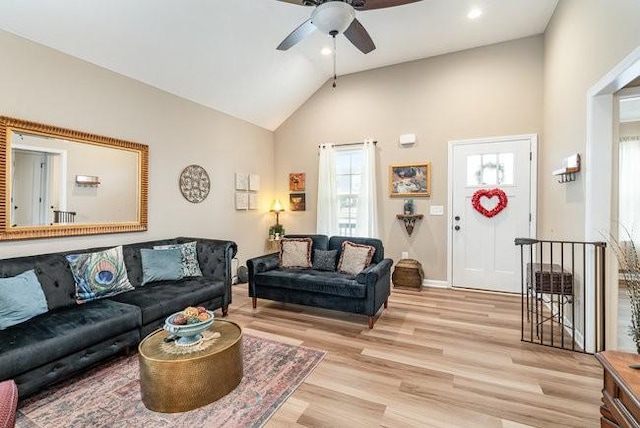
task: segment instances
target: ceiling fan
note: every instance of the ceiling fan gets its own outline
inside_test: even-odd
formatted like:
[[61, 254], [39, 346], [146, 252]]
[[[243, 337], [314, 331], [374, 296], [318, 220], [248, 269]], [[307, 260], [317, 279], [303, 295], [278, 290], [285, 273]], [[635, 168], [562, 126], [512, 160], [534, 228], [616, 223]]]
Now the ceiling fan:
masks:
[[335, 39], [336, 35], [343, 33], [352, 44], [365, 54], [375, 50], [375, 44], [366, 30], [355, 16], [355, 10], [362, 11], [392, 7], [416, 2], [421, 0], [278, 0], [284, 2], [306, 6], [316, 6], [310, 18], [299, 26], [280, 43], [278, 50], [287, 50], [299, 42], [317, 29], [326, 34], [330, 35]]

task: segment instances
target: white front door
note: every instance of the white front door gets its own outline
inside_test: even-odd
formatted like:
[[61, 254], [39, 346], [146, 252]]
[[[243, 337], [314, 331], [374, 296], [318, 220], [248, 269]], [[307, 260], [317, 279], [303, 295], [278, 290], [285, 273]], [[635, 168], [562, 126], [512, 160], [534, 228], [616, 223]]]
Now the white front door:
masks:
[[[533, 135], [450, 142], [451, 168], [451, 246], [452, 286], [507, 292], [520, 292], [521, 286], [520, 261], [520, 249], [513, 244], [516, 237], [533, 237], [535, 232], [535, 192], [535, 160], [537, 137]], [[480, 213], [473, 205], [474, 193], [486, 213]], [[501, 211], [496, 210], [501, 198], [507, 203]]]

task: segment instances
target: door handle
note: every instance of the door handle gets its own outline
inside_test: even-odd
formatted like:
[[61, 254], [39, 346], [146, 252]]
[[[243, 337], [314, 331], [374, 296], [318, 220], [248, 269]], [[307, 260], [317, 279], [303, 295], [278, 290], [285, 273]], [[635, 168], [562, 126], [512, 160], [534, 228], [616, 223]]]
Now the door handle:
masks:
[[458, 225], [457, 225], [453, 228], [457, 231], [461, 230], [460, 229], [460, 226]]
[[454, 219], [455, 221], [459, 221], [460, 220], [460, 216], [455, 216]]

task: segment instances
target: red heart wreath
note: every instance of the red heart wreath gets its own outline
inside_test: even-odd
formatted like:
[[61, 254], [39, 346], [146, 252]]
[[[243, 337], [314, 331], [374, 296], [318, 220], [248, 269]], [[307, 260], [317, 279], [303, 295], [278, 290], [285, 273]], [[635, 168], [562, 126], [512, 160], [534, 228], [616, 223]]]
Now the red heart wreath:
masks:
[[[495, 188], [497, 189], [481, 189], [476, 191], [473, 195], [472, 200], [472, 204], [475, 210], [485, 216], [489, 218], [493, 217], [502, 211], [507, 205], [508, 200], [507, 196], [503, 190]], [[489, 210], [484, 207], [481, 202], [481, 198], [485, 197], [489, 199], [498, 196], [498, 203], [493, 209]]]

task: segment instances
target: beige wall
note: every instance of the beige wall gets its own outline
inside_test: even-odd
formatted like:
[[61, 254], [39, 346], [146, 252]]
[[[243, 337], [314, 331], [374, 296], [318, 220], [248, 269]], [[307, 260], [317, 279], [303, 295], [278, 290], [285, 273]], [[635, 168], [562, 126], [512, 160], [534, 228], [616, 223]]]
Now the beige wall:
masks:
[[[339, 77], [336, 90], [328, 82], [276, 131], [276, 159], [275, 188], [282, 201], [288, 201], [288, 172], [307, 172], [307, 210], [303, 212], [286, 212], [280, 217], [288, 233], [315, 232], [318, 164], [317, 144], [329, 142], [338, 143], [360, 141], [368, 137], [378, 140], [378, 181], [382, 236], [387, 256], [398, 261], [403, 250], [422, 263], [428, 280], [446, 280], [447, 222], [447, 155], [448, 141], [462, 139], [542, 132], [542, 102], [543, 40], [541, 35], [500, 44]], [[403, 200], [388, 197], [388, 165], [424, 161], [432, 162], [432, 196], [428, 198], [414, 198], [417, 213], [426, 214], [410, 238], [395, 216], [402, 211]], [[416, 133], [419, 142], [412, 148], [399, 148], [398, 136], [405, 133]], [[428, 216], [430, 205], [445, 206], [445, 216]]]
[[560, 166], [562, 158], [574, 153], [585, 154], [586, 142], [586, 101], [587, 91], [636, 47], [640, 45], [640, 32], [637, 27], [640, 14], [640, 2], [632, 0], [561, 0], [545, 33], [544, 88], [544, 134], [539, 157], [539, 236], [547, 238], [582, 239], [584, 235], [585, 172], [579, 174], [579, 179], [574, 183], [558, 184], [549, 172]]
[[[266, 130], [153, 88], [109, 71], [4, 32], [0, 32], [0, 49], [3, 65], [0, 70], [0, 114], [147, 144], [150, 148], [149, 229], [144, 233], [103, 235], [0, 243], [0, 258], [139, 241], [178, 236], [196, 236], [236, 240], [242, 264], [247, 257], [263, 254], [268, 225], [272, 220], [268, 212], [268, 204], [273, 186], [273, 134]], [[178, 188], [178, 178], [182, 168], [194, 163], [202, 165], [209, 173], [212, 183], [210, 195], [203, 203], [193, 204], [183, 199]], [[261, 175], [262, 208], [258, 211], [236, 212], [234, 208], [234, 172], [248, 172]]]

